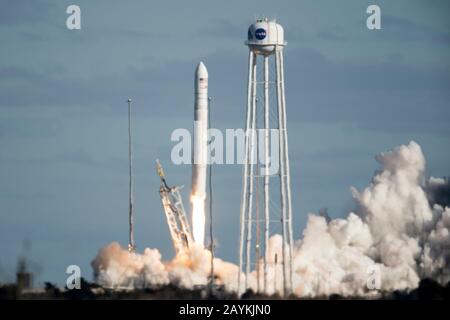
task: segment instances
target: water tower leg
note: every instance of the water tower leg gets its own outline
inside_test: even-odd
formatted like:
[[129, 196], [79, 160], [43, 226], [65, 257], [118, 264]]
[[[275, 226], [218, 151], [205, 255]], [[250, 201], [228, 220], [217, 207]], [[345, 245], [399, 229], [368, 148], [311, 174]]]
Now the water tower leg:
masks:
[[280, 176], [280, 184], [281, 194], [280, 198], [281, 208], [281, 215], [282, 237], [282, 258], [283, 280], [283, 293], [285, 297], [287, 294], [287, 275], [288, 273], [286, 269], [286, 187], [285, 180], [286, 174], [285, 170], [284, 133], [283, 135], [284, 128], [282, 116], [282, 102], [283, 98], [281, 73], [282, 68], [280, 56], [280, 51], [276, 51], [277, 86], [278, 110], [278, 114], [279, 142]]
[[243, 268], [244, 234], [245, 236], [245, 223], [247, 211], [248, 190], [247, 186], [248, 182], [249, 156], [249, 130], [251, 126], [251, 115], [252, 111], [251, 107], [252, 85], [252, 80], [254, 57], [253, 52], [249, 51], [248, 66], [248, 76], [247, 99], [246, 129], [245, 144], [244, 166], [243, 185], [243, 193], [241, 201], [240, 224], [239, 256], [239, 262], [238, 279], [237, 292], [240, 296], [241, 282], [241, 275]]
[[267, 258], [268, 260], [267, 252], [269, 245], [269, 225], [270, 221], [269, 204], [269, 168], [268, 164], [269, 160], [269, 97], [269, 57], [265, 55], [264, 60], [264, 130], [264, 163], [265, 167], [264, 178], [264, 220], [265, 224], [264, 239], [264, 246], [266, 253], [264, 256], [264, 292], [267, 293], [267, 277], [268, 271]]
[[249, 152], [250, 162], [249, 168], [248, 197], [247, 231], [246, 244], [246, 290], [248, 287], [248, 278], [250, 274], [251, 270], [251, 247], [252, 233], [252, 229], [253, 193], [254, 171], [255, 160], [256, 143], [256, 83], [257, 85], [256, 77], [257, 67], [256, 54], [253, 58], [252, 71], [252, 84], [251, 107], [251, 127], [249, 140], [250, 146]]
[[280, 71], [281, 79], [282, 103], [283, 126], [284, 140], [285, 147], [284, 148], [285, 156], [284, 154], [284, 159], [286, 166], [286, 174], [287, 196], [287, 221], [286, 221], [288, 228], [289, 252], [289, 271], [290, 293], [292, 293], [293, 289], [293, 265], [292, 261], [293, 257], [293, 245], [292, 222], [292, 203], [291, 196], [290, 173], [289, 155], [288, 144], [288, 137], [286, 119], [285, 91], [284, 72], [284, 64], [283, 51], [280, 51], [280, 63], [281, 67]]

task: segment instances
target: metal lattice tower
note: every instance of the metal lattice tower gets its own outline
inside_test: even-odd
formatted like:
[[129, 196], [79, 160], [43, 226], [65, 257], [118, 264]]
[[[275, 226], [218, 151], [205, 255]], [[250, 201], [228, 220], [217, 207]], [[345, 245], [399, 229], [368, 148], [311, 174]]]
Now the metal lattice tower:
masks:
[[179, 190], [182, 188], [177, 186], [171, 187], [167, 186], [165, 175], [162, 167], [159, 161], [157, 159], [157, 173], [161, 180], [161, 183], [159, 191], [163, 207], [166, 217], [175, 251], [175, 254], [188, 251], [193, 242], [192, 234], [186, 215], [181, 196]]
[[[260, 287], [260, 268], [262, 264], [263, 271], [263, 292], [268, 293], [268, 276], [270, 263], [276, 276], [277, 262], [281, 262], [283, 282], [283, 293], [285, 297], [293, 291], [292, 273], [292, 253], [293, 249], [291, 192], [290, 183], [290, 173], [288, 153], [288, 141], [286, 125], [286, 118], [283, 55], [283, 49], [286, 44], [284, 40], [284, 31], [281, 25], [267, 19], [262, 19], [257, 21], [249, 27], [247, 44], [249, 48], [247, 101], [245, 149], [243, 175], [243, 187], [241, 203], [239, 261], [238, 292], [249, 288], [248, 280], [253, 265], [256, 269], [258, 288]], [[275, 253], [274, 257], [269, 257], [269, 239], [272, 229], [281, 226], [282, 246], [281, 258]], [[269, 153], [274, 148], [278, 148], [279, 168], [275, 173], [269, 171]], [[260, 58], [263, 64], [263, 81], [257, 81], [257, 63]], [[276, 101], [271, 107], [270, 89], [275, 83]], [[272, 63], [275, 73], [275, 81], [270, 81], [270, 60], [276, 60]], [[272, 129], [278, 129], [278, 137], [274, 142], [270, 137]], [[263, 243], [259, 243], [259, 235], [261, 224], [264, 230], [263, 237]], [[258, 98], [258, 86], [263, 85], [263, 99]], [[262, 199], [263, 219], [259, 218], [260, 199]], [[260, 171], [259, 158], [262, 152], [264, 163]], [[241, 272], [245, 272], [245, 282], [241, 277]], [[260, 189], [264, 190], [262, 196], [258, 194]], [[257, 103], [262, 100], [263, 104], [262, 108]], [[256, 234], [256, 242], [251, 238]], [[262, 258], [259, 257], [262, 252]], [[279, 204], [275, 205], [278, 200]]]

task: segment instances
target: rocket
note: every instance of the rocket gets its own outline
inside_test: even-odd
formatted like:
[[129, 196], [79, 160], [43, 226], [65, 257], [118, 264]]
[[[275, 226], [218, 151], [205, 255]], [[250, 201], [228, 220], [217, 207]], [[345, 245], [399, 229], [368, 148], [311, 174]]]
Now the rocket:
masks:
[[193, 157], [192, 178], [192, 193], [200, 196], [205, 195], [206, 187], [206, 173], [207, 151], [207, 140], [208, 118], [208, 72], [203, 62], [200, 62], [196, 68], [195, 77], [195, 96], [194, 119]]
[[205, 226], [205, 210], [206, 188], [207, 158], [207, 142], [208, 120], [208, 72], [202, 61], [197, 66], [195, 73], [195, 93], [194, 116], [194, 127], [193, 148], [191, 201], [193, 206], [192, 215], [192, 229], [195, 243], [203, 244], [204, 240]]

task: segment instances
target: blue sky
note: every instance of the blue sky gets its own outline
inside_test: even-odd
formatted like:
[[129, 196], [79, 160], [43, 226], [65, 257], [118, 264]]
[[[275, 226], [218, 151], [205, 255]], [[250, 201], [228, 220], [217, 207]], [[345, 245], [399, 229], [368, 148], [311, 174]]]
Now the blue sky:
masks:
[[[364, 188], [377, 168], [374, 154], [413, 139], [421, 145], [427, 158], [428, 174], [436, 176], [450, 175], [450, 37], [449, 2], [445, 1], [360, 1], [126, 1], [87, 0], [69, 1], [0, 1], [0, 248], [0, 281], [12, 280], [17, 258], [23, 252], [23, 239], [32, 241], [30, 255], [40, 281], [63, 282], [68, 264], [80, 264], [83, 277], [91, 278], [90, 262], [100, 247], [112, 241], [127, 244], [127, 124], [125, 99], [133, 98], [135, 144], [136, 240], [139, 250], [147, 246], [159, 248], [166, 259], [172, 258], [173, 250], [158, 194], [159, 182], [154, 170], [154, 161], [158, 158], [163, 161], [170, 183], [185, 185], [184, 196], [186, 207], [191, 172], [189, 166], [176, 166], [170, 163], [171, 133], [175, 128], [191, 128], [193, 115], [193, 75], [197, 63], [202, 59], [209, 69], [210, 93], [214, 98], [211, 113], [212, 126], [222, 129], [243, 127], [245, 110], [247, 48], [244, 44], [248, 25], [261, 15], [275, 18], [284, 26], [287, 45], [285, 52], [286, 96], [290, 142], [295, 238], [300, 238], [308, 213], [327, 208], [332, 217], [342, 216], [353, 207], [348, 187]], [[232, 262], [237, 259], [239, 207], [241, 187], [241, 166], [224, 165], [214, 168], [215, 225], [219, 256]], [[71, 31], [66, 28], [66, 7], [71, 4], [80, 5], [82, 14], [82, 30]], [[381, 8], [382, 30], [371, 31], [366, 28], [366, 7], [377, 3]]]

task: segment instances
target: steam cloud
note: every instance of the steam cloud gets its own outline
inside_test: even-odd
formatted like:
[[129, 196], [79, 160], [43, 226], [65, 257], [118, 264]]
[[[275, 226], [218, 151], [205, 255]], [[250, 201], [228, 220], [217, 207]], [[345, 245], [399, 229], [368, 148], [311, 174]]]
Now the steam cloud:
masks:
[[[294, 293], [298, 296], [320, 296], [334, 294], [349, 296], [370, 296], [378, 292], [416, 288], [421, 278], [429, 277], [445, 285], [450, 279], [450, 185], [448, 179], [434, 178], [425, 179], [425, 159], [419, 144], [411, 142], [375, 157], [383, 169], [376, 172], [370, 184], [363, 191], [351, 190], [357, 209], [345, 218], [330, 220], [326, 214], [310, 214], [302, 238], [295, 243], [293, 262]], [[189, 254], [180, 254], [171, 261], [163, 262], [157, 249], [145, 249], [143, 254], [129, 253], [117, 243], [111, 243], [100, 250], [92, 264], [97, 282], [106, 287], [156, 287], [170, 283], [185, 288], [192, 288], [196, 285], [205, 285], [208, 280], [211, 253], [200, 246], [194, 246]], [[267, 287], [268, 293], [282, 293], [283, 277], [281, 262], [275, 264], [274, 256], [282, 257], [281, 235], [273, 235], [270, 240], [268, 261], [269, 267]], [[215, 258], [214, 263], [216, 281], [230, 291], [237, 291], [238, 266]], [[253, 271], [248, 280], [251, 288], [257, 290], [256, 271]]]

